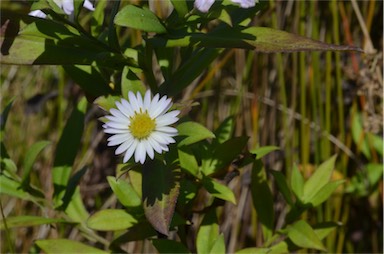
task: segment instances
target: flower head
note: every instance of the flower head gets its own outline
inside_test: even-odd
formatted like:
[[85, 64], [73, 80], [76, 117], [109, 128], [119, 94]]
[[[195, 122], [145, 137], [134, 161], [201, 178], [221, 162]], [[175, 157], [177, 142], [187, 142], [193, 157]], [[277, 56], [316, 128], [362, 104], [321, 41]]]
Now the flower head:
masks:
[[[74, 0], [53, 0], [57, 6], [61, 8], [67, 15], [71, 15], [74, 11]], [[46, 14], [40, 10], [34, 10], [29, 13], [30, 16], [33, 16], [41, 18], [46, 18]], [[94, 11], [95, 9], [92, 4], [89, 0], [85, 0], [83, 4], [84, 7], [89, 10]]]
[[153, 160], [155, 151], [160, 154], [164, 151], [168, 151], [168, 145], [176, 141], [172, 138], [178, 134], [177, 130], [169, 125], [173, 124], [178, 121], [177, 115], [181, 112], [177, 110], [167, 112], [172, 105], [171, 100], [165, 96], [161, 97], [157, 93], [152, 99], [149, 89], [143, 98], [139, 92], [136, 94], [129, 92], [128, 97], [129, 101], [124, 99], [116, 102], [117, 109], [113, 107], [110, 111], [111, 115], [105, 116], [109, 120], [103, 126], [105, 132], [113, 135], [108, 138], [108, 146], [118, 146], [114, 154], [121, 154], [125, 152], [123, 162], [126, 162], [134, 155], [135, 162], [144, 163], [147, 155]]

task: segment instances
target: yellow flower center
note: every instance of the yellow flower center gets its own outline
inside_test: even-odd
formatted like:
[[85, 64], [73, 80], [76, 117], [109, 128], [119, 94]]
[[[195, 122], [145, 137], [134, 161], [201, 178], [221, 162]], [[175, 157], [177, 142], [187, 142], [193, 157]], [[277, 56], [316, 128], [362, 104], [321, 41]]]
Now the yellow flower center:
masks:
[[156, 127], [155, 120], [151, 119], [147, 112], [143, 113], [137, 113], [131, 118], [131, 122], [129, 128], [130, 132], [131, 131], [132, 136], [138, 139], [144, 139], [148, 137], [155, 128]]

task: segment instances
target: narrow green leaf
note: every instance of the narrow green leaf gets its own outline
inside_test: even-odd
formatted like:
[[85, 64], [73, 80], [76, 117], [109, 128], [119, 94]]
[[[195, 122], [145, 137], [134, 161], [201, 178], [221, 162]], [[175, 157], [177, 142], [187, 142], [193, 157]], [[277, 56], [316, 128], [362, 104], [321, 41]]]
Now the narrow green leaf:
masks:
[[[0, 117], [0, 130], [2, 133], [5, 129], [5, 127], [8, 117], [9, 113], [12, 107], [14, 99], [11, 99], [10, 101], [3, 110]], [[3, 134], [1, 137], [1, 140], [3, 140]]]
[[219, 227], [217, 219], [217, 217], [215, 209], [211, 209], [205, 214], [198, 231], [196, 241], [197, 254], [202, 254], [211, 253], [212, 248], [215, 243], [216, 240], [219, 236]]
[[382, 157], [383, 155], [384, 143], [383, 138], [382, 136], [371, 134], [373, 133], [367, 133], [367, 138], [369, 141], [369, 142]]
[[256, 159], [260, 159], [266, 155], [274, 151], [279, 150], [280, 150], [280, 147], [274, 146], [263, 146], [265, 147], [261, 147], [250, 150], [250, 154], [251, 153], [256, 155]]
[[104, 254], [109, 253], [104, 251], [84, 244], [79, 242], [67, 239], [49, 239], [47, 240], [36, 240], [35, 243], [38, 247], [42, 249], [45, 253], [49, 254], [58, 253], [83, 253]]
[[354, 113], [352, 119], [352, 124], [351, 128], [352, 132], [352, 136], [353, 140], [357, 146], [358, 149], [369, 159], [371, 158], [371, 154], [367, 138], [367, 134], [364, 130], [362, 124], [362, 118], [360, 113]]
[[152, 239], [151, 241], [159, 253], [192, 253], [181, 243], [173, 240], [163, 239]]
[[291, 180], [290, 182], [292, 190], [295, 195], [299, 200], [303, 200], [304, 186], [304, 179], [298, 168], [296, 164], [294, 164], [292, 169]]
[[107, 0], [100, 0], [96, 3], [95, 7], [90, 24], [91, 32], [94, 37], [98, 37], [101, 33], [102, 31], [105, 14], [104, 15], [105, 8], [108, 2]]
[[366, 165], [366, 169], [368, 178], [370, 185], [370, 186], [374, 188], [378, 182], [382, 179], [383, 171], [383, 164], [375, 163], [369, 163]]
[[289, 205], [293, 206], [294, 205], [291, 194], [292, 195], [287, 183], [284, 175], [279, 171], [271, 170], [270, 172], [274, 177], [276, 181], [278, 187], [284, 198]]
[[259, 221], [263, 224], [268, 231], [268, 236], [264, 236], [267, 238], [272, 236], [273, 227], [274, 223], [274, 218], [273, 197], [270, 188], [269, 188], [265, 173], [263, 170], [263, 165], [260, 159], [255, 160], [252, 170], [251, 181], [251, 192], [253, 203], [253, 205], [256, 210]]
[[180, 163], [180, 167], [184, 170], [188, 172], [194, 176], [197, 177], [199, 173], [199, 167], [195, 157], [193, 153], [192, 154], [192, 150], [185, 146], [178, 149], [178, 155]]
[[228, 187], [220, 183], [209, 177], [204, 176], [202, 180], [202, 183], [204, 187], [212, 196], [231, 202], [231, 203], [236, 204], [236, 199], [234, 194], [232, 190]]
[[39, 141], [31, 146], [27, 152], [24, 159], [23, 166], [23, 173], [21, 185], [23, 189], [24, 188], [29, 185], [30, 175], [30, 173], [32, 169], [33, 164], [35, 161], [38, 155], [44, 148], [48, 146], [51, 142], [47, 141]]
[[123, 9], [119, 11], [115, 17], [114, 22], [117, 25], [128, 27], [141, 30], [146, 32], [167, 33], [165, 28], [154, 13], [149, 10], [145, 8], [141, 8], [133, 5], [126, 5]]
[[322, 163], [305, 183], [304, 186], [303, 200], [305, 203], [312, 199], [313, 196], [316, 195], [319, 190], [329, 182], [334, 168], [337, 155], [334, 155], [329, 159]]
[[78, 149], [80, 145], [84, 126], [84, 122], [85, 112], [87, 103], [84, 97], [73, 110], [69, 118], [58, 143], [56, 151], [56, 155], [54, 161], [54, 167], [52, 172], [52, 176], [54, 185], [54, 197], [57, 204], [55, 205], [61, 205], [61, 201], [59, 201], [64, 195], [65, 190], [72, 170], [72, 166], [74, 162]]
[[90, 216], [86, 223], [88, 227], [95, 230], [106, 231], [111, 231], [122, 230], [127, 229], [138, 223], [138, 220], [130, 214], [124, 210], [118, 209], [108, 209], [104, 210], [101, 210], [97, 212]]
[[65, 207], [65, 213], [75, 222], [82, 224], [86, 221], [89, 216], [89, 214], [85, 206], [81, 195], [79, 186], [77, 186], [73, 194], [71, 194], [71, 198], [68, 203]]
[[116, 196], [123, 206], [128, 207], [137, 207], [141, 205], [141, 199], [134, 189], [133, 188], [131, 184], [125, 180], [121, 179], [116, 179], [116, 178], [112, 176], [108, 176], [107, 179], [110, 186]]
[[294, 224], [287, 227], [287, 235], [290, 240], [296, 245], [300, 247], [305, 248], [316, 249], [322, 251], [326, 251], [326, 249], [323, 244], [310, 225], [306, 222], [302, 220], [295, 222]]
[[208, 138], [214, 138], [215, 136], [213, 133], [200, 124], [195, 122], [186, 122], [179, 124], [177, 127], [179, 134], [179, 136], [186, 136], [185, 138], [178, 143], [178, 147], [184, 146], [185, 145], [189, 145]]
[[315, 207], [319, 205], [328, 199], [331, 195], [339, 186], [345, 182], [345, 180], [336, 180], [338, 181], [333, 181], [328, 183], [321, 188], [311, 199], [306, 202], [309, 203], [313, 205]]
[[33, 202], [37, 203], [43, 201], [45, 200], [41, 198], [45, 197], [40, 195], [34, 196], [33, 196], [30, 189], [28, 191], [30, 192], [27, 192], [20, 188], [20, 183], [2, 174], [0, 176], [0, 187], [1, 185], [0, 192], [1, 194], [5, 194], [11, 196], [25, 200], [33, 201]]
[[180, 186], [179, 182], [180, 178], [180, 171], [176, 170], [172, 171], [170, 168], [163, 164], [163, 162], [155, 159], [151, 161], [146, 162], [143, 167], [142, 189], [144, 210], [145, 215], [148, 220], [157, 231], [168, 236], [170, 223], [174, 213]]
[[[27, 215], [25, 216], [21, 216], [11, 217], [5, 218], [6, 222], [8, 228], [23, 227], [29, 227], [46, 224], [57, 223], [66, 223], [67, 221], [63, 219], [48, 218], [36, 216], [31, 216]], [[0, 220], [0, 229], [4, 230], [4, 220]]]

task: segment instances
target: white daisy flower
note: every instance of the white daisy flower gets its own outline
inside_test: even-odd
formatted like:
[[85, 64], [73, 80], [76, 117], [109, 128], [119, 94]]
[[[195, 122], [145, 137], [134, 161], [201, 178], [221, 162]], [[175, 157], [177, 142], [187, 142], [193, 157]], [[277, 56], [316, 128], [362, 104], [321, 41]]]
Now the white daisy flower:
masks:
[[[53, 0], [57, 6], [61, 8], [67, 15], [72, 15], [72, 14], [74, 10], [74, 0]], [[40, 10], [34, 10], [29, 13], [30, 16], [33, 16], [41, 18], [46, 18], [46, 14]], [[93, 5], [89, 0], [85, 0], [82, 6], [91, 11], [94, 11], [95, 9]]]
[[[200, 12], [207, 13], [213, 4], [214, 4], [215, 0], [195, 0], [194, 4], [195, 8], [199, 10]], [[232, 0], [230, 1], [236, 4], [239, 4], [241, 8], [250, 8], [255, 6], [256, 2], [258, 2], [258, 0]]]
[[135, 162], [144, 163], [147, 155], [153, 160], [155, 151], [160, 154], [164, 151], [168, 151], [168, 145], [176, 141], [172, 138], [178, 134], [177, 130], [169, 125], [173, 124], [178, 121], [179, 110], [168, 111], [172, 105], [171, 100], [164, 96], [161, 99], [158, 93], [151, 100], [151, 92], [148, 90], [143, 98], [138, 91], [136, 95], [130, 91], [128, 97], [129, 101], [124, 99], [116, 102], [117, 109], [115, 108], [110, 109], [111, 115], [105, 116], [109, 121], [103, 124], [104, 132], [113, 135], [108, 138], [108, 146], [118, 146], [115, 152], [116, 155], [125, 153], [123, 160], [124, 164], [134, 155]]

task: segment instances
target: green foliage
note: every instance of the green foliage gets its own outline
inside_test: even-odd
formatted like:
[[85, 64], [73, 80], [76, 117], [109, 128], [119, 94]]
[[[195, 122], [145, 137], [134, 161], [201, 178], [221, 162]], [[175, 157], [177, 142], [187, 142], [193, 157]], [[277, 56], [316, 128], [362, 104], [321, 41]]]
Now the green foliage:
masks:
[[[27, 211], [15, 212], [16, 216], [4, 216], [1, 202], [2, 217], [0, 227], [8, 234], [16, 228], [55, 224], [57, 239], [36, 240], [31, 252], [60, 253], [106, 253], [105, 248], [114, 253], [124, 252], [128, 242], [136, 241], [154, 245], [145, 251], [156, 250], [160, 253], [224, 253], [235, 251], [233, 242], [239, 235], [240, 226], [228, 236], [221, 224], [222, 216], [233, 216], [234, 224], [244, 219], [254, 232], [241, 238], [252, 236], [257, 246], [246, 246], [235, 253], [284, 253], [305, 250], [328, 251], [327, 237], [340, 225], [323, 219], [331, 212], [318, 206], [332, 199], [332, 195], [346, 180], [333, 177], [338, 173], [335, 155], [327, 159], [307, 176], [308, 158], [302, 154], [300, 167], [293, 163], [297, 157], [278, 146], [262, 146], [256, 135], [259, 110], [258, 98], [244, 89], [250, 83], [256, 87], [250, 74], [258, 63], [253, 53], [279, 53], [313, 51], [362, 51], [358, 47], [331, 44], [273, 28], [254, 26], [254, 18], [267, 4], [258, 0], [253, 8], [241, 8], [230, 0], [215, 2], [208, 13], [199, 12], [191, 1], [175, 0], [152, 3], [163, 7], [147, 6], [147, 1], [137, 1], [135, 5], [125, 1], [96, 1], [95, 12], [83, 11], [84, 1], [73, 1], [73, 14], [68, 15], [54, 0], [39, 0], [31, 3], [30, 10], [41, 10], [48, 16], [44, 19], [28, 16], [25, 11], [5, 5], [4, 18], [12, 23], [2, 25], [1, 42], [1, 64], [18, 65], [55, 65], [63, 67], [67, 76], [81, 88], [81, 92], [71, 91], [71, 100], [63, 101], [64, 81], [59, 80], [58, 97], [52, 110], [58, 123], [66, 119], [64, 129], [60, 124], [50, 123], [55, 132], [47, 141], [30, 142], [18, 162], [6, 150], [6, 124], [13, 102], [7, 104], [1, 115], [1, 158], [0, 193], [7, 197], [33, 202], [45, 216], [24, 215]], [[128, 97], [129, 92], [144, 94], [148, 86], [151, 91], [180, 101], [180, 123], [175, 124], [178, 135], [166, 154], [158, 154], [141, 165], [130, 162], [117, 165], [97, 134], [93, 141], [90, 129], [99, 131], [94, 123], [90, 103], [108, 111], [116, 106], [115, 102]], [[196, 99], [203, 86], [214, 95], [221, 98], [224, 84], [235, 82], [224, 80], [215, 88], [210, 82], [219, 69], [224, 76], [231, 54], [236, 56], [236, 64], [244, 57], [245, 65], [233, 65], [236, 72], [236, 88], [234, 92], [245, 106], [240, 109], [233, 107], [229, 111], [235, 115], [214, 114], [212, 124], [205, 126], [200, 119], [212, 108], [202, 106], [197, 113], [184, 105], [185, 99]], [[383, 137], [364, 131], [361, 113], [355, 113], [351, 124], [352, 140], [368, 161], [383, 155]], [[365, 165], [366, 171], [357, 173], [346, 186], [345, 192], [365, 196], [376, 191], [382, 176], [382, 165], [375, 160]], [[96, 164], [101, 164], [99, 168], [116, 170], [116, 176], [106, 176], [104, 194], [96, 193], [91, 202], [86, 202], [87, 189], [82, 182], [93, 177]], [[48, 179], [39, 179], [33, 169], [45, 150], [48, 154]], [[268, 160], [278, 149], [287, 158], [281, 169], [271, 168]], [[292, 135], [305, 144], [307, 132], [304, 125], [307, 115], [302, 107], [301, 133]], [[65, 239], [69, 232], [80, 232], [79, 241]], [[302, 215], [314, 211], [318, 212], [316, 220]], [[318, 164], [324, 157], [315, 154], [314, 161]], [[276, 126], [283, 124], [288, 129], [288, 122], [277, 120]], [[108, 154], [101, 163], [97, 153]], [[240, 111], [245, 108], [251, 112], [251, 118]], [[280, 194], [286, 202], [277, 206]], [[283, 96], [283, 111], [288, 111], [287, 104]], [[299, 94], [305, 103], [306, 89]], [[311, 69], [310, 76], [316, 79], [316, 70]], [[211, 99], [200, 94], [202, 103]], [[233, 213], [226, 212], [228, 207], [236, 207]], [[83, 243], [86, 239], [97, 248]], [[246, 212], [252, 215], [252, 220], [245, 217]], [[280, 102], [276, 102], [276, 108], [281, 109]], [[341, 157], [340, 164], [344, 165], [345, 158]], [[246, 197], [249, 190], [252, 202]], [[247, 211], [247, 203], [254, 205]], [[252, 103], [245, 100], [252, 96]], [[240, 193], [240, 187], [247, 190]], [[242, 180], [235, 179], [239, 174]]]

